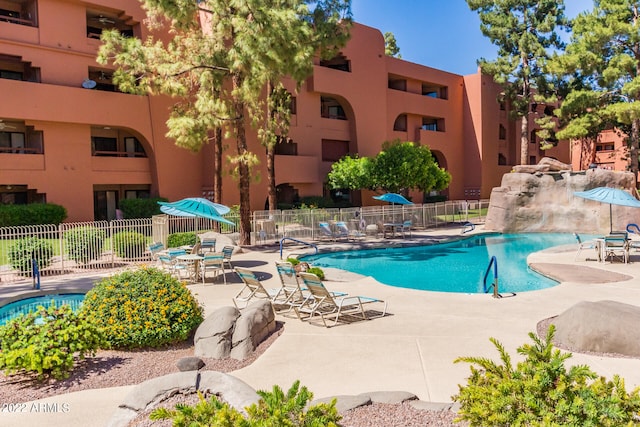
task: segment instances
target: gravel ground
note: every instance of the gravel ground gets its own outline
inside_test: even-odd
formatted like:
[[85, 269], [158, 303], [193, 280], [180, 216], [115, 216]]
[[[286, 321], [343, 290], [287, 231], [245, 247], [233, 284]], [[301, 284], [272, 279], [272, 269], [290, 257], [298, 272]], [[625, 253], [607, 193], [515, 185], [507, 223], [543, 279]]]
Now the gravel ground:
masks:
[[[179, 371], [175, 364], [180, 358], [194, 355], [194, 347], [187, 343], [166, 348], [141, 351], [99, 351], [96, 355], [79, 362], [68, 379], [59, 381], [49, 380], [41, 382], [28, 375], [6, 376], [0, 373], [0, 401], [6, 404], [26, 402], [59, 394], [74, 392], [83, 390], [137, 384], [148, 379]], [[346, 412], [340, 425], [346, 427], [381, 427], [466, 426], [464, 423], [453, 423], [456, 414], [446, 411], [437, 411], [417, 410], [406, 404], [372, 404]], [[252, 363], [275, 341], [282, 332], [283, 325], [279, 324], [277, 330], [261, 344], [250, 358], [240, 361], [233, 359], [203, 359], [206, 365], [202, 370], [212, 370], [222, 372], [228, 372], [239, 369]], [[148, 417], [150, 410], [142, 414], [131, 423], [129, 427], [171, 427], [171, 420], [151, 421]], [[198, 401], [197, 394], [185, 395], [178, 394], [158, 404], [172, 409], [176, 403], [194, 404]]]

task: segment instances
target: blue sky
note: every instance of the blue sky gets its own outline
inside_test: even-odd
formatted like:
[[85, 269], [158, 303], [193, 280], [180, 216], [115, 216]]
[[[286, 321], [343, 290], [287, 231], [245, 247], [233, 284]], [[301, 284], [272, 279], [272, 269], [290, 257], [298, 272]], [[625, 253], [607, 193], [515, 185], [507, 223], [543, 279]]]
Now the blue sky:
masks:
[[[465, 0], [352, 0], [352, 13], [355, 21], [378, 29], [383, 33], [390, 31], [395, 35], [402, 59], [423, 65], [462, 75], [474, 74], [477, 70], [476, 59], [483, 57], [490, 60], [496, 58], [496, 49], [480, 32], [480, 21], [476, 12], [471, 12]], [[572, 19], [581, 11], [591, 9], [593, 5], [592, 0], [565, 0], [565, 14]]]

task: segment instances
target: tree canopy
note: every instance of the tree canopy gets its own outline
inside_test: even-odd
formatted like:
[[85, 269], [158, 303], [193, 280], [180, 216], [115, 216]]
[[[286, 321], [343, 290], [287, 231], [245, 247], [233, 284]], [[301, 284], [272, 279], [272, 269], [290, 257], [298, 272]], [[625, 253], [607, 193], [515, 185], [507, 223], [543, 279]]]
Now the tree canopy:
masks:
[[451, 178], [450, 174], [438, 165], [428, 147], [411, 142], [402, 142], [398, 140], [383, 142], [382, 151], [373, 158], [353, 156], [347, 156], [332, 165], [332, 169], [328, 176], [329, 186], [334, 189], [344, 189], [357, 190], [361, 189], [380, 190], [388, 192], [402, 192], [406, 190], [416, 189], [425, 192], [444, 189], [448, 186]]
[[[638, 167], [638, 143], [640, 135], [640, 1], [626, 0], [600, 0], [594, 2], [594, 8], [577, 16], [574, 21], [572, 35], [564, 53], [556, 56], [550, 64], [551, 69], [563, 79], [568, 88], [568, 92], [558, 111], [563, 128], [556, 136], [564, 138], [585, 139], [592, 142], [602, 130], [615, 128], [625, 131], [629, 137], [630, 157], [630, 169], [637, 177]], [[595, 148], [592, 143], [593, 150], [590, 154], [595, 160]]]
[[400, 59], [403, 57], [400, 53], [400, 49], [397, 44], [395, 36], [392, 32], [384, 32], [385, 48], [385, 55], [393, 57]]
[[[314, 56], [331, 57], [348, 39], [351, 14], [349, 0], [143, 0], [150, 28], [169, 30], [170, 40], [156, 39], [150, 35], [146, 40], [124, 37], [117, 30], [103, 32], [98, 60], [103, 63], [111, 62], [118, 67], [112, 80], [124, 91], [142, 94], [167, 94], [177, 99], [167, 123], [169, 137], [175, 139], [177, 145], [197, 152], [209, 139], [210, 131], [224, 128], [226, 137], [236, 140], [236, 154], [226, 157], [239, 181], [240, 207], [240, 244], [248, 244], [250, 236], [250, 167], [257, 162], [257, 157], [247, 149], [246, 131], [248, 126], [258, 127], [269, 119], [281, 120], [280, 114], [271, 115], [264, 91], [269, 82], [276, 82], [286, 76], [299, 84], [312, 73]], [[262, 135], [267, 142], [285, 121], [275, 125], [267, 124]]]
[[492, 62], [482, 57], [479, 62], [482, 72], [492, 76], [495, 81], [504, 86], [504, 98], [511, 106], [513, 117], [521, 119], [521, 148], [520, 152], [521, 164], [528, 164], [529, 122], [528, 113], [535, 96], [545, 97], [550, 88], [545, 66], [552, 49], [563, 49], [563, 43], [556, 30], [568, 26], [568, 21], [564, 14], [564, 0], [466, 0], [471, 10], [478, 12], [481, 23], [481, 31], [498, 49], [498, 58]]

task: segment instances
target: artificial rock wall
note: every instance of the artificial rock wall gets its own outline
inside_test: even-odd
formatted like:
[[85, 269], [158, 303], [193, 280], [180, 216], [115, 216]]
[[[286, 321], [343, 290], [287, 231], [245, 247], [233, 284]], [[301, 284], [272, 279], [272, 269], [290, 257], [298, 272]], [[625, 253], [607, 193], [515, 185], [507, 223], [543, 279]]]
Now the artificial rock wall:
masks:
[[[635, 194], [633, 173], [627, 172], [619, 172], [600, 169], [593, 169], [575, 172], [567, 170], [562, 170], [542, 172], [534, 168], [531, 172], [514, 172], [503, 175], [501, 186], [492, 190], [485, 226], [486, 230], [504, 232], [570, 232], [604, 234], [609, 234], [609, 204], [592, 201], [573, 195], [574, 192], [589, 190], [598, 187], [613, 187], [626, 190]], [[612, 210], [613, 230], [625, 230], [627, 224], [632, 223], [640, 224], [640, 209], [613, 205]]]

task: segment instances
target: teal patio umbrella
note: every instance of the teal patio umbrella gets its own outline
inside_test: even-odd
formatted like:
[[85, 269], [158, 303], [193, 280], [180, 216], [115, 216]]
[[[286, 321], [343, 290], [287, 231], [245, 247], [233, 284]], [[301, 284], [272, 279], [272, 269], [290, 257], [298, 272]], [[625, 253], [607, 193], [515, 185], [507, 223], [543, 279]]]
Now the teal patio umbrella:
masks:
[[231, 211], [229, 207], [215, 203], [203, 198], [186, 198], [175, 202], [158, 202], [161, 211], [169, 215], [188, 217], [198, 217], [205, 218], [230, 225], [235, 226], [235, 224], [221, 216]]
[[609, 204], [610, 216], [610, 231], [613, 231], [612, 222], [612, 205], [615, 205], [631, 207], [640, 207], [640, 201], [627, 192], [619, 189], [607, 187], [598, 187], [587, 191], [573, 192], [576, 196], [590, 200], [596, 201]]
[[374, 199], [383, 201], [388, 202], [394, 204], [403, 204], [401, 205], [413, 204], [413, 203], [400, 194], [394, 193], [387, 193], [377, 196], [373, 196]]

